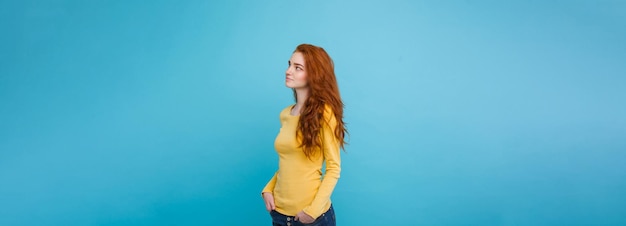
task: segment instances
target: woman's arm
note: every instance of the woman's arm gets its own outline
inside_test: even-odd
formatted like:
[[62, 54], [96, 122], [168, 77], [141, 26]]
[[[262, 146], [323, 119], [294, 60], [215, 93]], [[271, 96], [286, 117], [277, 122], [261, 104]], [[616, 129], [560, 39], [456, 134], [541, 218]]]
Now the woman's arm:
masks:
[[322, 131], [323, 153], [326, 165], [326, 170], [323, 179], [316, 195], [311, 204], [303, 209], [304, 212], [315, 219], [321, 215], [325, 211], [324, 207], [330, 202], [330, 198], [340, 176], [341, 168], [340, 149], [340, 145], [334, 134], [334, 129], [337, 125], [337, 121], [332, 112], [328, 109], [325, 113], [324, 117], [327, 123], [324, 123], [323, 129]]
[[270, 180], [263, 189], [262, 192], [263, 193], [268, 192], [273, 193], [274, 188], [276, 183], [277, 177], [277, 171]]
[[277, 177], [277, 173], [275, 173], [273, 177], [271, 179], [266, 185], [262, 191], [262, 197], [264, 200], [266, 207], [266, 209], [268, 212], [276, 209], [274, 201], [273, 192], [276, 182]]

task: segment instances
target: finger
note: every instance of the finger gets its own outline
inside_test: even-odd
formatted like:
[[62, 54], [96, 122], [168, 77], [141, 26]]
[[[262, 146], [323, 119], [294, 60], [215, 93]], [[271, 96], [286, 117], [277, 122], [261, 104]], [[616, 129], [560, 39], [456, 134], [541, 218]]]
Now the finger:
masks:
[[274, 210], [275, 210], [276, 206], [275, 208], [275, 203], [273, 197], [271, 197], [267, 199], [267, 203], [269, 204], [269, 211]]
[[269, 202], [267, 200], [265, 203], [266, 209], [268, 212], [272, 210], [272, 208]]
[[269, 213], [270, 211], [275, 209], [274, 204], [274, 203], [273, 199], [269, 198], [268, 197], [265, 201], [266, 209]]

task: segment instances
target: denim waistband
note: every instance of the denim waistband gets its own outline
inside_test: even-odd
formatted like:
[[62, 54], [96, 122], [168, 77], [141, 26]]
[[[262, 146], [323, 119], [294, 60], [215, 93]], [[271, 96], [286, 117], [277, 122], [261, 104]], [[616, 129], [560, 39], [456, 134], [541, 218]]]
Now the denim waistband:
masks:
[[[286, 215], [274, 210], [270, 211], [271, 218], [272, 216], [273, 225], [286, 226], [293, 226], [304, 225], [300, 222], [295, 220], [295, 216]], [[335, 225], [335, 219], [333, 206], [331, 205], [329, 209], [324, 213], [317, 218], [314, 222], [310, 224], [305, 225]]]

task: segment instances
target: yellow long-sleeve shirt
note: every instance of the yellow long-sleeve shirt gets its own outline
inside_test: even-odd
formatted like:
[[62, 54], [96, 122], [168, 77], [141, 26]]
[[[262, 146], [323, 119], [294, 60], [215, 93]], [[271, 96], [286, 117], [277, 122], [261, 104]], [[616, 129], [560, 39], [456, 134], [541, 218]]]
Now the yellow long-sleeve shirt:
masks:
[[[320, 153], [308, 160], [296, 138], [296, 133], [299, 117], [290, 114], [293, 105], [282, 110], [280, 114], [281, 127], [275, 141], [275, 149], [279, 157], [279, 169], [261, 192], [272, 192], [275, 199], [276, 211], [286, 215], [293, 216], [302, 211], [314, 218], [318, 217], [329, 209], [331, 204], [330, 197], [340, 176], [341, 166], [339, 144], [333, 133], [337, 123], [331, 108], [327, 107], [323, 119], [328, 123], [323, 123], [322, 132], [322, 139], [323, 149]], [[321, 170], [324, 162], [326, 163], [326, 169], [323, 179]]]

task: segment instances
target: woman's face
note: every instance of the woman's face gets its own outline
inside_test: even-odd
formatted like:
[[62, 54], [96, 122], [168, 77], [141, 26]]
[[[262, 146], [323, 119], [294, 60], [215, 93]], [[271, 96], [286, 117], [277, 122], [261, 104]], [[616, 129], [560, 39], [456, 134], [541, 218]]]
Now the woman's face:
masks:
[[294, 52], [291, 57], [289, 61], [289, 65], [286, 71], [286, 86], [293, 89], [302, 88], [307, 88], [307, 82], [306, 78], [307, 76], [304, 63], [304, 58], [301, 52]]

